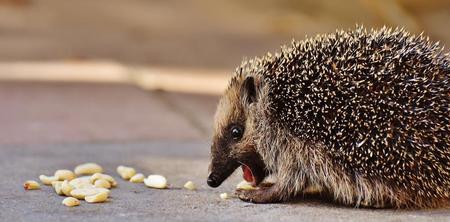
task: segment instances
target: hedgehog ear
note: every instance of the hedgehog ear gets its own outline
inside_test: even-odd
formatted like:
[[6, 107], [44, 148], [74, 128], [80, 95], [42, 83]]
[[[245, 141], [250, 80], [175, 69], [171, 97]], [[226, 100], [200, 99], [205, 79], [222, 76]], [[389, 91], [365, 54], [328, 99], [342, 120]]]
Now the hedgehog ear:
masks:
[[256, 87], [254, 77], [250, 76], [244, 80], [243, 87], [241, 92], [242, 94], [242, 98], [244, 98], [246, 103], [250, 104], [256, 101]]

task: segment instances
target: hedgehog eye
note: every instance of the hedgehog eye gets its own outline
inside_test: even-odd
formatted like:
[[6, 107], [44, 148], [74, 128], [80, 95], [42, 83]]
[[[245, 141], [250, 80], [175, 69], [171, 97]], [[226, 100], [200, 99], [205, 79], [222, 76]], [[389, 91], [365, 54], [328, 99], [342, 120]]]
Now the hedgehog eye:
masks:
[[231, 135], [233, 139], [237, 140], [241, 138], [243, 134], [243, 129], [241, 127], [237, 126], [233, 126], [231, 129]]

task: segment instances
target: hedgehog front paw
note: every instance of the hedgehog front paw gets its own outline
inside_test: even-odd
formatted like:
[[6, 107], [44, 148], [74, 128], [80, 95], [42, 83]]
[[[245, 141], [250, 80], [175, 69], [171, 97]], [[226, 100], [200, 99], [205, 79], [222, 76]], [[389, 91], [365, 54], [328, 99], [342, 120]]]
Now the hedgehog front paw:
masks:
[[257, 203], [273, 203], [280, 202], [281, 200], [280, 196], [276, 189], [275, 190], [275, 186], [261, 186], [256, 189], [252, 190], [248, 190], [238, 189], [235, 193], [238, 198], [246, 202]]

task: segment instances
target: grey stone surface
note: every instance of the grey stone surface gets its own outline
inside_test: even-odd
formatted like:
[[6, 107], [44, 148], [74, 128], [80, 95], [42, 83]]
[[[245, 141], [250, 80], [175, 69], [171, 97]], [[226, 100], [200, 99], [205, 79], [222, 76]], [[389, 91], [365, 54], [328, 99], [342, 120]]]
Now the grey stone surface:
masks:
[[[242, 180], [242, 172], [237, 172], [218, 189], [207, 188], [206, 181], [209, 156], [209, 141], [211, 122], [217, 97], [158, 92], [146, 92], [127, 85], [24, 83], [0, 83], [0, 199], [0, 221], [263, 221], [450, 221], [450, 209], [422, 210], [388, 210], [356, 209], [339, 205], [317, 198], [298, 199], [289, 203], [257, 205], [243, 202], [237, 199], [221, 200], [218, 195], [223, 192], [232, 193], [236, 184]], [[118, 188], [112, 190], [110, 200], [102, 204], [90, 204], [82, 202], [81, 206], [69, 208], [60, 204], [64, 197], [56, 195], [51, 187], [43, 186], [41, 190], [25, 191], [22, 187], [23, 182], [30, 179], [38, 180], [40, 174], [52, 175], [56, 169], [73, 169], [76, 165], [85, 162], [96, 162], [102, 165], [108, 174], [115, 176], [119, 182]], [[166, 176], [172, 187], [167, 190], [157, 190], [120, 180], [115, 170], [118, 165], [131, 165], [144, 174], [161, 174]], [[200, 187], [193, 192], [181, 188], [187, 180], [192, 180]]]
[[[221, 200], [218, 195], [222, 192], [231, 192], [237, 182], [241, 180], [241, 172], [236, 173], [220, 187], [216, 189], [209, 188], [205, 183], [208, 161], [208, 144], [195, 142], [149, 142], [145, 143], [40, 145], [0, 145], [0, 211], [0, 221], [7, 221], [450, 221], [450, 209], [426, 210], [383, 210], [361, 209], [339, 206], [325, 200], [315, 199], [300, 199], [290, 203], [256, 205], [243, 202], [237, 199]], [[79, 207], [69, 208], [61, 204], [63, 197], [55, 194], [49, 186], [43, 186], [41, 190], [23, 191], [22, 184], [25, 180], [36, 179], [41, 174], [51, 174], [57, 169], [65, 168], [72, 169], [76, 164], [93, 161], [102, 165], [108, 173], [117, 177], [119, 184], [118, 188], [112, 190], [110, 200], [102, 204], [90, 204], [83, 202]], [[131, 165], [144, 174], [162, 174], [168, 178], [171, 188], [166, 190], [158, 190], [147, 188], [142, 184], [134, 184], [119, 179], [114, 169], [120, 164]], [[200, 188], [196, 191], [188, 191], [181, 188], [187, 180], [193, 180]]]
[[[181, 105], [170, 106], [175, 99], [162, 97], [164, 93], [150, 93], [135, 86], [116, 84], [57, 83], [27, 82], [0, 82], [0, 140], [0, 144], [38, 144], [96, 142], [102, 141], [117, 142], [155, 140], [197, 140], [205, 138], [205, 130], [200, 131], [198, 127], [192, 127], [191, 120], [180, 114], [185, 108]], [[208, 101], [197, 102], [196, 110], [201, 110], [210, 103], [216, 104], [212, 99]], [[213, 112], [210, 108], [209, 114], [200, 116], [206, 121], [211, 121]], [[193, 97], [185, 97], [184, 102], [193, 103]], [[190, 109], [193, 114], [198, 112]], [[198, 115], [192, 118], [200, 118]]]
[[168, 106], [175, 110], [185, 119], [196, 129], [202, 134], [204, 138], [210, 138], [212, 134], [214, 114], [219, 100], [218, 96], [207, 95], [193, 94], [185, 94], [169, 92], [159, 92], [158, 94], [161, 101], [162, 101]]

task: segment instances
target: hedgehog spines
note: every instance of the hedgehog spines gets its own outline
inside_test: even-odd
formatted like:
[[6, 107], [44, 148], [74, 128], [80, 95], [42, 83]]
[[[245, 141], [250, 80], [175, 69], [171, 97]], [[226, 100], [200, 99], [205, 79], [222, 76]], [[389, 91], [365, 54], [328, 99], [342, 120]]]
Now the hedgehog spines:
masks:
[[[254, 59], [248, 64], [244, 64], [238, 75], [249, 74], [262, 76], [267, 88], [267, 99], [271, 125], [275, 123], [300, 140], [323, 144], [325, 154], [334, 166], [344, 172], [351, 179], [355, 181], [359, 178], [374, 184], [383, 184], [393, 192], [398, 190], [401, 194], [394, 205], [418, 206], [432, 206], [436, 203], [440, 203], [439, 198], [448, 199], [450, 195], [450, 88], [449, 84], [450, 70], [448, 54], [444, 54], [438, 43], [433, 43], [424, 35], [412, 35], [400, 28], [393, 29], [387, 28], [369, 31], [359, 26], [355, 31], [339, 31], [326, 35], [322, 35], [299, 42], [294, 41], [288, 46], [283, 46], [278, 54]], [[427, 198], [432, 198], [427, 205]]]

